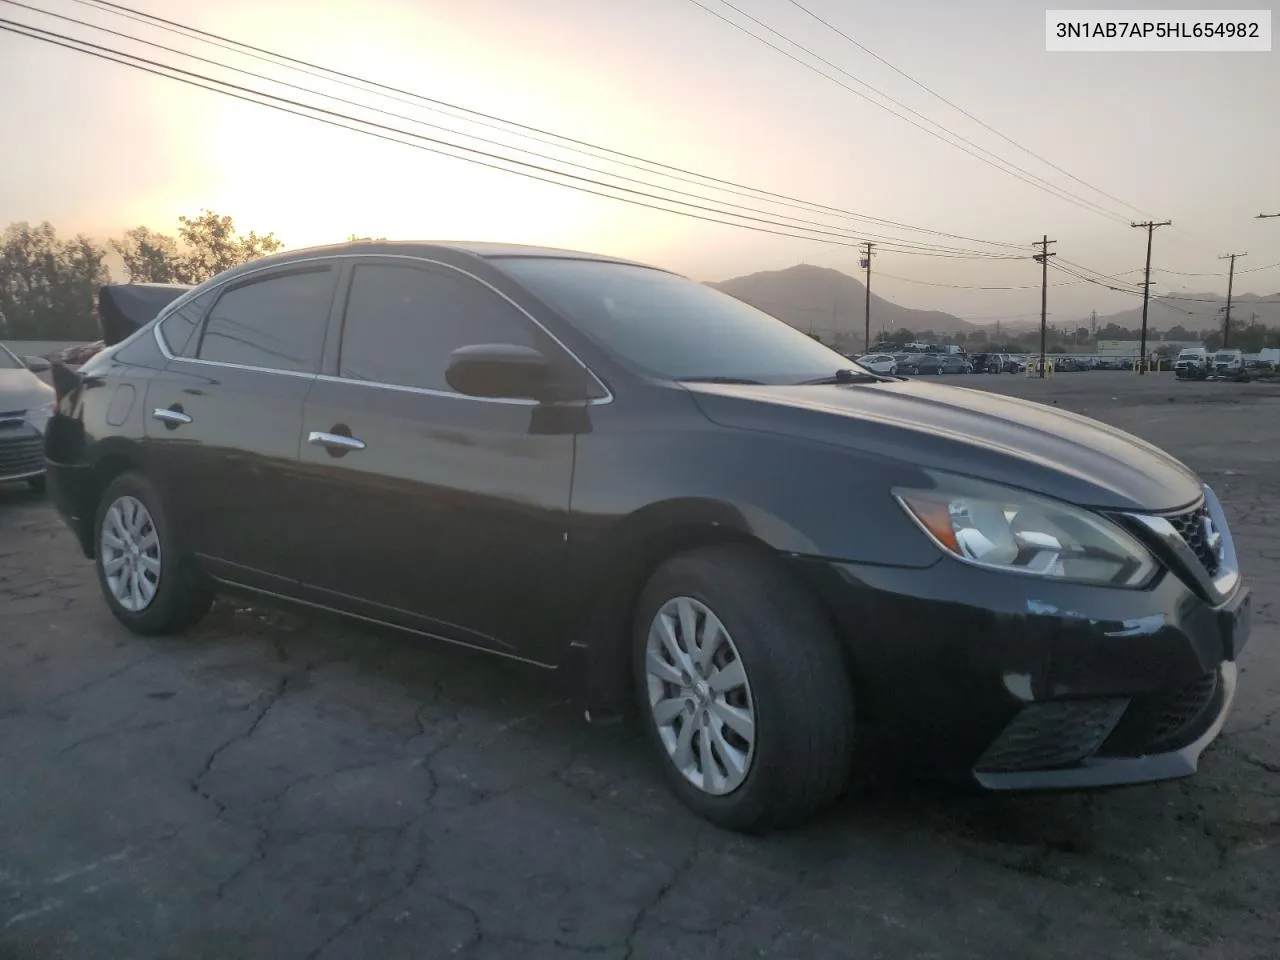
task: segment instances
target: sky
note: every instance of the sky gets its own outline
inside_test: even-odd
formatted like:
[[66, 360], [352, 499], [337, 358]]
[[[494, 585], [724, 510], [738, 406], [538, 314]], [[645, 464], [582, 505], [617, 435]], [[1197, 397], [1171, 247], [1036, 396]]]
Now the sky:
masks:
[[[1280, 218], [1258, 221], [1256, 214], [1280, 212], [1279, 53], [1046, 53], [1044, 5], [1009, 1], [896, 0], [885, 5], [806, 0], [802, 4], [902, 71], [1066, 174], [974, 122], [783, 0], [708, 0], [246, 0], [125, 0], [128, 7], [453, 105], [810, 204], [803, 208], [637, 170], [436, 112], [400, 93], [391, 99], [287, 70], [129, 20], [80, 0], [22, 0], [29, 6], [98, 24], [136, 39], [107, 35], [0, 0], [0, 16], [375, 122], [385, 136], [435, 148], [425, 136], [511, 156], [513, 147], [545, 153], [522, 161], [599, 180], [724, 211], [728, 202], [767, 230], [805, 219], [841, 243], [786, 237], [683, 217], [577, 191], [278, 112], [7, 33], [0, 33], [0, 128], [9, 132], [0, 184], [0, 223], [49, 220], [62, 232], [107, 238], [139, 224], [174, 233], [177, 217], [207, 208], [232, 215], [242, 230], [274, 231], [290, 248], [340, 241], [352, 234], [405, 239], [479, 239], [561, 246], [636, 258], [706, 281], [807, 262], [860, 274], [856, 242], [868, 231], [903, 242], [1012, 254], [1023, 259], [946, 258], [883, 248], [872, 261], [872, 290], [906, 306], [944, 310], [977, 322], [1038, 316], [1040, 267], [1029, 259], [1031, 242], [1047, 234], [1060, 258], [1107, 276], [1142, 268], [1147, 232], [1128, 226], [1131, 220], [1173, 220], [1153, 235], [1154, 290], [1164, 293], [1226, 292], [1226, 253], [1239, 252], [1236, 292], [1280, 293]], [[862, 81], [1008, 162], [1111, 211], [1109, 217], [1064, 200], [968, 154], [849, 91], [877, 100]], [[1078, 281], [1051, 270], [1050, 314], [1060, 319], [1129, 308], [1135, 298]], [[804, 47], [770, 40], [841, 81], [839, 85], [737, 30], [697, 4], [762, 33], [750, 14]], [[910, 228], [877, 226], [814, 210], [812, 203], [905, 224]], [[203, 63], [137, 43], [137, 37], [218, 61]], [[999, 247], [924, 233], [922, 229], [1016, 246]], [[230, 73], [227, 64], [262, 74], [267, 80]], [[1197, 0], [1199, 8], [1236, 7]]]

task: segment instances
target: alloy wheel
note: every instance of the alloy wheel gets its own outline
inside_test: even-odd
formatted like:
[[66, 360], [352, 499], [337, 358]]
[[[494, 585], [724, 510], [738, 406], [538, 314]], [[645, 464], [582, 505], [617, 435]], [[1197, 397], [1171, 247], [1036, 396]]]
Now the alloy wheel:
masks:
[[729, 632], [708, 606], [687, 596], [667, 600], [652, 619], [646, 639], [645, 664], [650, 714], [670, 761], [696, 789], [717, 796], [731, 793], [744, 782], [751, 768], [756, 738], [756, 714], [745, 667]]
[[159, 585], [162, 567], [159, 536], [153, 518], [143, 503], [134, 496], [122, 496], [113, 502], [103, 517], [99, 547], [99, 556], [107, 586], [114, 600], [127, 612], [138, 613], [146, 609], [155, 598]]

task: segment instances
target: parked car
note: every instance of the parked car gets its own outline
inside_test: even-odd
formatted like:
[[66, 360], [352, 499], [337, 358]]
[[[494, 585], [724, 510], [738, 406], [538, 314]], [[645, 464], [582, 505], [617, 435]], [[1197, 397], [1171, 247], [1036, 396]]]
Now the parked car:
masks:
[[965, 357], [958, 355], [943, 355], [939, 358], [940, 364], [940, 373], [947, 374], [969, 374], [973, 373], [973, 366]]
[[54, 409], [55, 391], [36, 374], [49, 369], [49, 363], [41, 358], [19, 356], [0, 343], [0, 483], [24, 481], [34, 489], [44, 489], [45, 469], [43, 433]]
[[897, 372], [897, 361], [893, 355], [880, 353], [867, 355], [857, 358], [857, 363], [863, 368], [876, 373], [892, 375]]
[[1173, 457], [1117, 431], [1036, 403], [867, 372], [801, 332], [706, 286], [648, 266], [588, 255], [501, 245], [357, 243], [279, 254], [228, 271], [175, 298], [155, 318], [145, 305], [122, 314], [140, 327], [74, 372], [55, 366], [59, 402], [45, 440], [53, 500], [95, 569], [108, 609], [137, 634], [177, 633], [203, 617], [215, 593], [239, 592], [307, 605], [479, 650], [571, 679], [590, 708], [634, 702], [667, 783], [690, 808], [721, 826], [744, 829], [798, 822], [845, 790], [863, 746], [905, 768], [1003, 790], [1100, 786], [1189, 775], [1224, 723], [1236, 693], [1236, 658], [1248, 635], [1249, 604], [1226, 519], [1215, 493]]
[[987, 355], [984, 363], [980, 366], [975, 359], [974, 366], [976, 372], [981, 372], [989, 374], [997, 374], [1006, 373], [1012, 358], [1008, 354], [998, 353], [993, 353]]
[[898, 368], [898, 373], [909, 376], [935, 376], [941, 374], [943, 366], [941, 354], [910, 354], [906, 361], [899, 361]]

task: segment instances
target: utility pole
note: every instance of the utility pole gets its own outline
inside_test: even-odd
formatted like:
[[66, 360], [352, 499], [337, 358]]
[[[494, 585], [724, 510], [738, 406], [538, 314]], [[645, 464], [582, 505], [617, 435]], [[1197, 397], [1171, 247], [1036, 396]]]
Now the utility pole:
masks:
[[1224, 349], [1228, 347], [1231, 311], [1234, 268], [1236, 257], [1247, 256], [1247, 253], [1232, 253], [1221, 257], [1217, 259], [1230, 259], [1229, 272], [1228, 291], [1225, 312], [1222, 345]]
[[870, 340], [870, 297], [871, 275], [871, 262], [873, 243], [865, 241], [862, 262], [862, 266], [866, 269], [865, 290], [864, 319], [865, 328], [864, 333], [864, 349], [869, 352], [871, 347]]
[[1131, 227], [1147, 229], [1148, 239], [1145, 270], [1141, 335], [1139, 360], [1140, 364], [1139, 373], [1145, 375], [1147, 362], [1146, 349], [1148, 322], [1148, 311], [1152, 240], [1152, 235], [1155, 228], [1170, 225], [1172, 221], [1154, 222], [1149, 221], [1144, 223], [1131, 223]]
[[1097, 328], [1096, 315], [1096, 310], [1092, 310], [1091, 313], [1090, 332], [1091, 338], [1095, 337]]
[[1040, 333], [1040, 359], [1039, 374], [1040, 378], [1045, 378], [1047, 327], [1047, 265], [1049, 257], [1057, 255], [1048, 251], [1049, 245], [1058, 242], [1049, 240], [1046, 233], [1041, 241], [1031, 244], [1041, 248], [1041, 252], [1035, 255], [1033, 259], [1042, 264], [1042, 303]]

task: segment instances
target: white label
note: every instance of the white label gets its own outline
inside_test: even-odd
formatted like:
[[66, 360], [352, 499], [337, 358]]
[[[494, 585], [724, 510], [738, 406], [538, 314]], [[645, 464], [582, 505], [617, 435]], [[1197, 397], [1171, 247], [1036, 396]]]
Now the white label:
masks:
[[1049, 10], [1046, 14], [1046, 50], [1052, 52], [1098, 51], [1111, 52], [1268, 52], [1272, 50], [1270, 10]]

